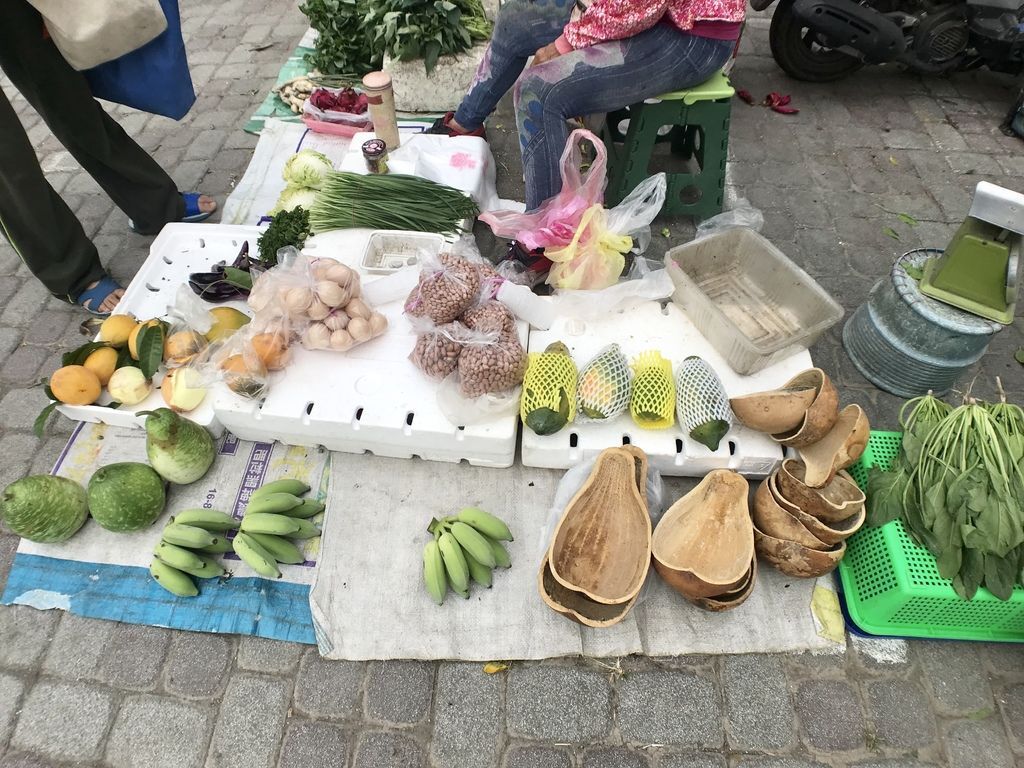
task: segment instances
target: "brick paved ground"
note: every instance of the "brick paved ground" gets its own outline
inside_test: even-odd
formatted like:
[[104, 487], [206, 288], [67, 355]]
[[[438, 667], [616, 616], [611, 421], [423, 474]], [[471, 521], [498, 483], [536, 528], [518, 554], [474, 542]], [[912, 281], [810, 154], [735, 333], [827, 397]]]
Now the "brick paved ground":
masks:
[[[841, 657], [770, 656], [625, 659], [618, 668], [576, 659], [516, 665], [507, 673], [487, 677], [476, 663], [326, 663], [310, 648], [248, 638], [209, 636], [116, 624], [24, 608], [1, 608], [0, 618], [0, 768], [82, 765], [151, 768], [292, 766], [569, 768], [806, 768], [823, 765], [868, 768], [1024, 768], [1024, 651], [1019, 647], [921, 642], [881, 646], [856, 643]], [[731, 140], [733, 191], [766, 211], [765, 234], [813, 274], [851, 311], [899, 251], [921, 244], [942, 246], [964, 214], [972, 187], [981, 178], [1019, 187], [1024, 174], [1024, 143], [1002, 137], [995, 128], [1011, 99], [1010, 82], [987, 72], [926, 81], [896, 72], [868, 72], [843, 83], [813, 87], [785, 81], [767, 55], [767, 20], [755, 19], [733, 80], [758, 95], [773, 90], [791, 93], [801, 114], [789, 118], [736, 103]], [[122, 123], [170, 170], [181, 186], [223, 196], [243, 171], [256, 140], [240, 130], [305, 27], [292, 2], [230, 0], [220, 4], [183, 0], [182, 9], [199, 101], [182, 124], [125, 111]], [[0, 257], [0, 483], [49, 468], [70, 430], [68, 421], [57, 421], [42, 442], [28, 432], [43, 395], [29, 385], [58, 366], [59, 352], [79, 342], [80, 314], [49, 298], [4, 244]], [[76, 210], [115, 276], [127, 281], [146, 253], [149, 239], [127, 234], [125, 218], [63, 151], [23, 101], [16, 104], [53, 184]], [[838, 326], [813, 350], [820, 365], [833, 372], [847, 398], [866, 403], [878, 425], [892, 427], [894, 399], [879, 393], [857, 374], [838, 345]], [[1024, 400], [1024, 376], [1010, 355], [1022, 342], [1019, 328], [999, 334], [986, 357], [978, 386], [988, 392], [991, 375], [1001, 374], [1018, 401]], [[519, 170], [507, 104], [490, 124], [505, 195], [517, 195]], [[17, 545], [14, 537], [0, 533], [0, 588]], [[656, 239], [655, 249], [686, 239], [693, 228], [686, 222], [668, 221], [673, 240]], [[922, 221], [915, 229], [899, 222], [900, 211]], [[901, 233], [900, 243], [883, 234], [887, 226]]]

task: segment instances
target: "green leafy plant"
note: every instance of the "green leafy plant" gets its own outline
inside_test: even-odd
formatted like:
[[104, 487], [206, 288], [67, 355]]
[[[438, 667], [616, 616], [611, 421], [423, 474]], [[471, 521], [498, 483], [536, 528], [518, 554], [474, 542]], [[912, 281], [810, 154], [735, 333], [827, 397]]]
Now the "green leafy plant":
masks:
[[306, 0], [298, 9], [307, 16], [311, 26], [319, 33], [314, 52], [306, 56], [306, 63], [324, 75], [361, 75], [382, 68], [382, 52], [374, 49], [371, 28], [366, 25], [366, 18], [371, 9], [370, 0]]
[[[279, 212], [275, 215], [265, 231], [260, 236], [257, 242], [259, 253], [259, 259], [264, 265], [271, 267], [276, 265], [276, 255], [278, 250], [287, 246], [294, 246], [297, 250], [301, 250], [310, 233], [309, 212], [299, 205], [293, 209]], [[229, 274], [227, 278], [235, 284], [231, 277], [238, 277]], [[250, 276], [248, 288], [252, 285]]]
[[427, 74], [432, 72], [441, 55], [458, 54], [471, 48], [475, 42], [488, 39], [491, 29], [480, 0], [382, 0], [373, 5], [366, 18], [366, 28], [376, 29], [374, 43], [395, 59], [403, 62], [423, 58]]

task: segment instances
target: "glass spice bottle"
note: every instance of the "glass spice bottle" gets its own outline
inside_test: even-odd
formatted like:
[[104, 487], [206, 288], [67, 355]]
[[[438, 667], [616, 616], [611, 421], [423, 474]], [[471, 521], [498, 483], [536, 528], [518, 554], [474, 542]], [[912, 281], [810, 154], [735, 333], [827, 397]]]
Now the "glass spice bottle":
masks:
[[387, 159], [387, 145], [382, 139], [372, 139], [363, 143], [361, 148], [368, 172], [371, 174], [384, 174], [388, 173]]

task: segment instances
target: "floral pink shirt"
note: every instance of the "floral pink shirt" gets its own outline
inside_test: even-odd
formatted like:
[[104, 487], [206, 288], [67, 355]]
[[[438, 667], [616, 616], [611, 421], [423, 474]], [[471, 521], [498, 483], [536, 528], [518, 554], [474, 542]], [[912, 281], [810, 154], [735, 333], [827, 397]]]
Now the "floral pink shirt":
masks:
[[691, 30], [696, 22], [710, 20], [740, 22], [744, 19], [746, 0], [630, 0], [594, 0], [581, 17], [568, 23], [556, 43], [559, 52], [565, 53], [570, 50], [584, 48], [601, 42], [628, 38], [652, 27], [665, 17], [679, 30]]

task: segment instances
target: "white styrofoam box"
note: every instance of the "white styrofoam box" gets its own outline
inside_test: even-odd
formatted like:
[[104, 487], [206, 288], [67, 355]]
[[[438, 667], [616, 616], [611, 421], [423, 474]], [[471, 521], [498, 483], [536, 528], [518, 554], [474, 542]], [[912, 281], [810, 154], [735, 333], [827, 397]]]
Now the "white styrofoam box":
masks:
[[[287, 368], [274, 376], [264, 401], [247, 400], [222, 387], [215, 390], [214, 407], [218, 420], [238, 438], [255, 441], [279, 441], [293, 445], [314, 446], [350, 453], [370, 452], [382, 456], [456, 462], [463, 460], [478, 466], [508, 467], [514, 463], [518, 420], [516, 412], [483, 424], [460, 426], [446, 419], [437, 402], [438, 382], [426, 377], [407, 359], [415, 343], [415, 335], [403, 312], [404, 298], [374, 307], [388, 318], [389, 328], [383, 336], [355, 347], [345, 353], [306, 350], [294, 345], [294, 358]], [[364, 285], [390, 277], [369, 274], [359, 266], [370, 230], [341, 230], [311, 237], [303, 252], [310, 256], [335, 258], [360, 272]], [[519, 323], [519, 335], [525, 346], [527, 338], [527, 325]]]
[[[165, 226], [150, 246], [150, 253], [127, 288], [114, 314], [131, 314], [141, 320], [165, 316], [174, 302], [179, 286], [186, 283], [190, 272], [209, 272], [211, 266], [220, 261], [233, 262], [244, 242], [249, 242], [250, 253], [256, 254], [256, 242], [260, 231], [257, 227], [211, 224], [172, 223]], [[145, 419], [137, 413], [166, 406], [158, 387], [164, 375], [161, 370], [154, 378], [154, 390], [145, 400], [134, 406], [122, 406], [114, 410], [104, 406], [112, 401], [105, 391], [98, 404], [83, 406], [59, 405], [58, 410], [67, 417], [79, 421], [97, 422], [122, 427], [143, 427]], [[214, 416], [212, 392], [198, 408], [184, 416], [210, 429], [215, 435], [219, 435], [223, 429]], [[250, 314], [244, 301], [231, 301], [209, 306], [230, 306]]]
[[[699, 477], [714, 469], [732, 469], [744, 475], [761, 476], [769, 474], [783, 457], [783, 449], [767, 436], [736, 424], [714, 452], [689, 437], [678, 423], [666, 430], [646, 430], [637, 426], [628, 412], [608, 422], [574, 422], [553, 435], [541, 436], [524, 427], [522, 441], [522, 463], [527, 466], [562, 469], [571, 467], [609, 447], [630, 443], [646, 451], [652, 465], [666, 475]], [[541, 352], [553, 341], [562, 341], [570, 350], [579, 370], [607, 345], [617, 342], [630, 362], [643, 351], [655, 349], [672, 362], [674, 373], [683, 359], [692, 355], [700, 356], [717, 372], [729, 398], [780, 386], [795, 374], [812, 366], [810, 354], [805, 350], [750, 376], [737, 375], [698, 331], [678, 306], [651, 301], [614, 312], [600, 321], [588, 322], [561, 316], [548, 331], [531, 330], [529, 352]]]

